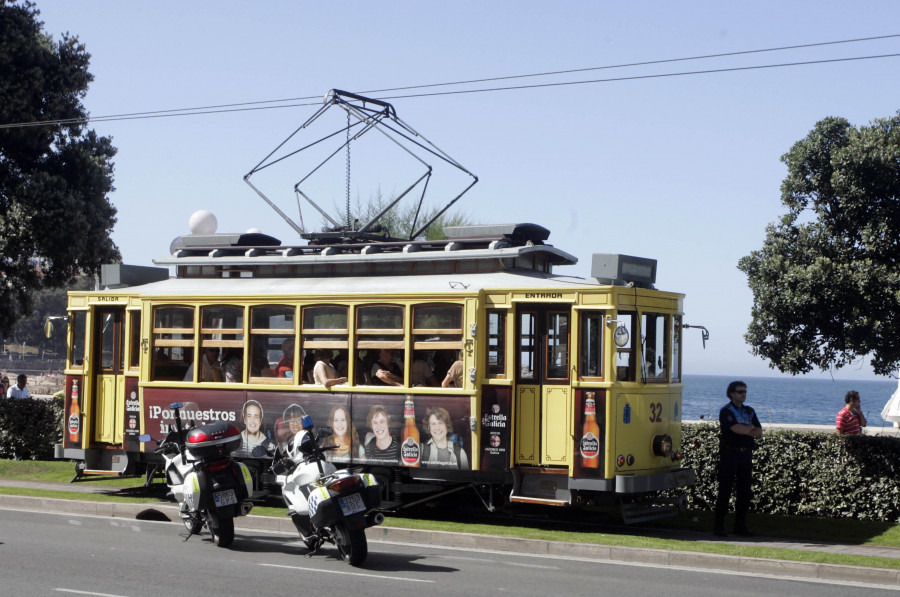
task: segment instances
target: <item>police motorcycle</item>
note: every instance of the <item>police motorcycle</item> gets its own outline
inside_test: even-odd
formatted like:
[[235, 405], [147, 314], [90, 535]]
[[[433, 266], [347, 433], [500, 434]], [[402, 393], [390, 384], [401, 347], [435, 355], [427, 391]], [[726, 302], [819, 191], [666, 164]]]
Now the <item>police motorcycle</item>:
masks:
[[[181, 403], [172, 403], [169, 408], [174, 411], [174, 425], [163, 440], [157, 440], [158, 446], [154, 451], [164, 459], [164, 469], [170, 496], [179, 504], [181, 520], [189, 532], [187, 539], [207, 528], [218, 547], [227, 547], [234, 541], [234, 517], [249, 514], [253, 505], [248, 499], [252, 492], [253, 484], [249, 470], [244, 464], [233, 460], [230, 454], [241, 446], [240, 429], [232, 423], [221, 421], [196, 426], [193, 421], [185, 428], [182, 422], [181, 410], [191, 408]], [[142, 435], [139, 439], [143, 442], [151, 441], [150, 435]]]
[[301, 418], [302, 429], [288, 439], [285, 445], [279, 447], [279, 453], [271, 466], [292, 520], [312, 557], [326, 542], [336, 545], [342, 559], [354, 566], [360, 566], [367, 557], [367, 544], [365, 528], [383, 523], [384, 515], [373, 511], [381, 504], [380, 489], [373, 475], [353, 472], [347, 469], [338, 469], [326, 457], [326, 453], [340, 446], [320, 444], [333, 435], [329, 427], [320, 428], [316, 434], [311, 416], [305, 415]]

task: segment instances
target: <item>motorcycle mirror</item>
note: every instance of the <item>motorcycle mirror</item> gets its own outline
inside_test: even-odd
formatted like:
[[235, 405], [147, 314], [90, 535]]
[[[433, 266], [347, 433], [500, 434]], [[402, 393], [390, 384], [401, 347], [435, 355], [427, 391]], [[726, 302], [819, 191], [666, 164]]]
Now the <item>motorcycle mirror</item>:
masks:
[[267, 456], [267, 451], [265, 447], [261, 445], [258, 445], [253, 448], [251, 452], [252, 456], [257, 458]]
[[147, 443], [152, 441], [152, 438], [150, 434], [143, 434], [138, 437], [138, 441], [142, 443]]
[[183, 408], [183, 404], [180, 402], [176, 402], [169, 405], [169, 408], [174, 410], [175, 409], [179, 409]]
[[315, 427], [311, 416], [307, 415], [304, 415], [301, 420], [302, 425], [302, 429], [306, 430]]
[[333, 434], [333, 428], [329, 427], [326, 426], [319, 429], [318, 433], [318, 437], [320, 438], [324, 438], [331, 437]]

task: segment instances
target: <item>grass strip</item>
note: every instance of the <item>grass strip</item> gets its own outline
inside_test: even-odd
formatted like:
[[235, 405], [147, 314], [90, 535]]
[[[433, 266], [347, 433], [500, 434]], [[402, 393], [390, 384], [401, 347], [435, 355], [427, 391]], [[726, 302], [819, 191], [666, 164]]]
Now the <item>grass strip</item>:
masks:
[[150, 505], [157, 504], [170, 504], [174, 503], [166, 500], [161, 500], [150, 497], [132, 497], [113, 495], [109, 495], [102, 493], [86, 493], [39, 489], [0, 486], [0, 494], [43, 498], [73, 500], [94, 502], [129, 503], [142, 503]]

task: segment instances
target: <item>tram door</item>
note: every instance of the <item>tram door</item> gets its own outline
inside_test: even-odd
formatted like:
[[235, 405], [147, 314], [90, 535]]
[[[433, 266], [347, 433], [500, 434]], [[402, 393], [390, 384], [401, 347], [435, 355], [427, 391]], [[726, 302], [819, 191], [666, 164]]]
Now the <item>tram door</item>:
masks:
[[570, 327], [571, 309], [569, 304], [519, 304], [516, 313], [516, 415], [514, 463], [518, 465], [569, 465], [572, 460], [572, 401], [570, 381]]
[[124, 364], [124, 307], [102, 307], [95, 310], [93, 334], [94, 340], [93, 370], [94, 374], [92, 415], [92, 442], [109, 443], [122, 443], [124, 433], [123, 418], [119, 414], [124, 412], [125, 389]]

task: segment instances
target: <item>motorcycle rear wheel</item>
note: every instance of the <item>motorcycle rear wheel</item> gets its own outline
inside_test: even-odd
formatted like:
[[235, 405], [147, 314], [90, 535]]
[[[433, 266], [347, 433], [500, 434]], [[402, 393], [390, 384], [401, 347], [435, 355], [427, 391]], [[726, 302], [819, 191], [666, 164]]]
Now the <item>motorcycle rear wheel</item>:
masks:
[[343, 559], [347, 560], [351, 566], [358, 566], [362, 564], [367, 556], [367, 542], [364, 528], [354, 529], [350, 529], [346, 521], [338, 521], [335, 525], [334, 530], [335, 542]]
[[234, 539], [234, 518], [229, 516], [224, 517], [209, 515], [209, 527], [214, 543], [219, 547], [226, 548], [230, 546]]

